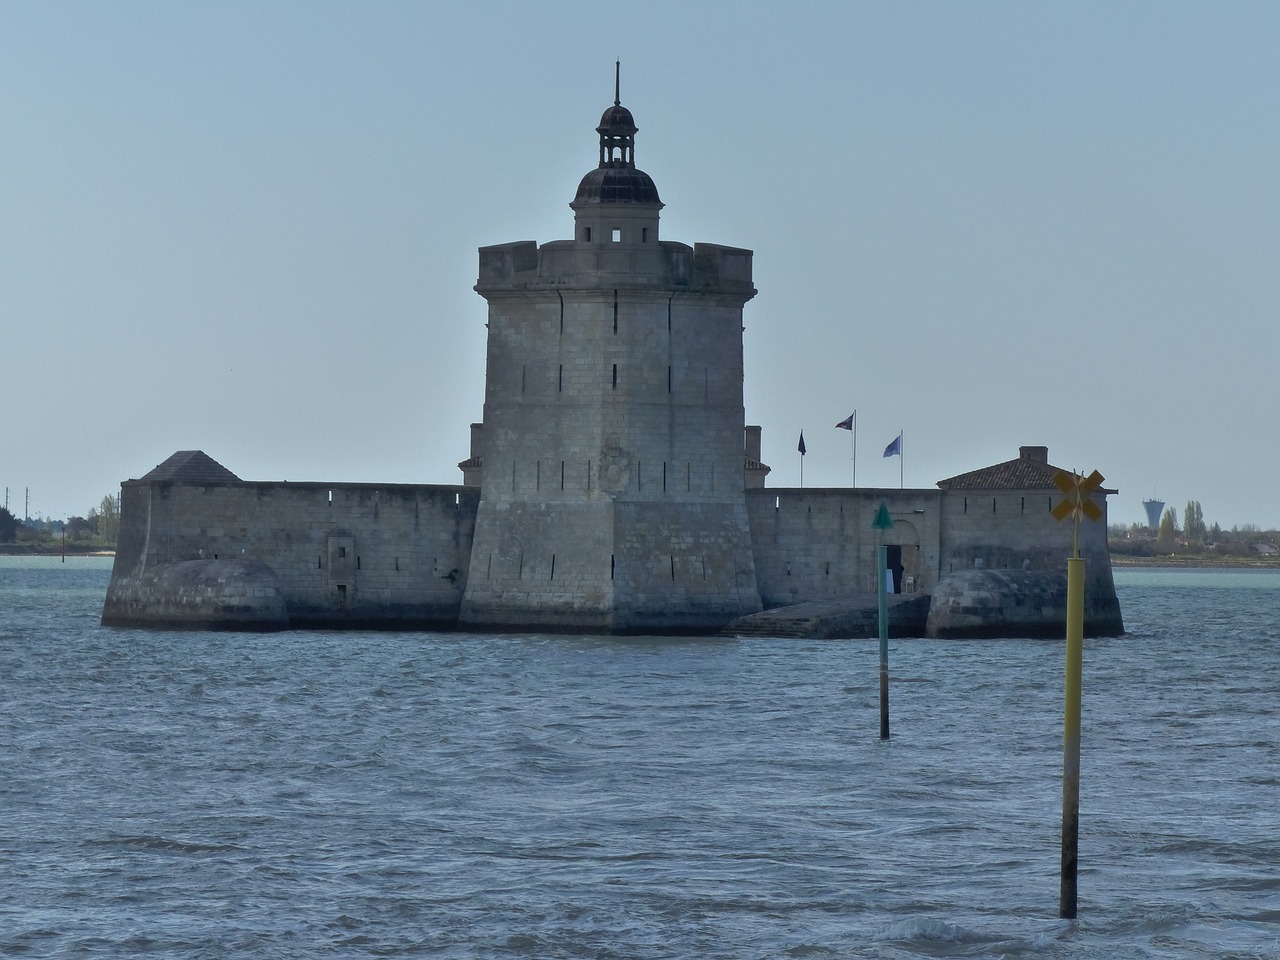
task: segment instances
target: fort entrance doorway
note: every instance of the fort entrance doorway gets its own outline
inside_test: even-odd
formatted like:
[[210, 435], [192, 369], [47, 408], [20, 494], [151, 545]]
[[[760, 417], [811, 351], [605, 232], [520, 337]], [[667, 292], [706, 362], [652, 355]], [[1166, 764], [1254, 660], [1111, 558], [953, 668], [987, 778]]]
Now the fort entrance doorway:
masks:
[[893, 527], [887, 534], [886, 553], [886, 569], [893, 579], [886, 578], [886, 585], [896, 594], [917, 592], [920, 584], [920, 561], [919, 534], [913, 524], [900, 520], [895, 520]]

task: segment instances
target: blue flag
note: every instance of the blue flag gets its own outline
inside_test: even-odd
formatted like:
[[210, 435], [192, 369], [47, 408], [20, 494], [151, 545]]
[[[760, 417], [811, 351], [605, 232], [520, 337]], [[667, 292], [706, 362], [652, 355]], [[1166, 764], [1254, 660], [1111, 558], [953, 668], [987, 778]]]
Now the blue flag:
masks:
[[883, 457], [888, 458], [897, 455], [901, 456], [902, 450], [902, 435], [901, 433], [884, 449]]
[[801, 431], [800, 434], [798, 446], [798, 451], [802, 456], [806, 454], [806, 448], [803, 435], [803, 431]]
[[856, 415], [856, 410], [855, 413], [850, 415], [849, 417], [836, 424], [836, 428], [852, 431], [853, 427], [854, 419]]

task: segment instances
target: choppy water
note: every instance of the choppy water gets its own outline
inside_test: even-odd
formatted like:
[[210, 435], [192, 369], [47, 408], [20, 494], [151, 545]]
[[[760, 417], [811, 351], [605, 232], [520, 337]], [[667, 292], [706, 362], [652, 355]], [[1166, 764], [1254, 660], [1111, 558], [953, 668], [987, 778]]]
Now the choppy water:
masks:
[[877, 643], [347, 633], [218, 634], [106, 631], [97, 622], [111, 561], [0, 559], [0, 954], [36, 957], [334, 957], [399, 956], [524, 958], [1025, 957], [1280, 957], [1279, 573], [1117, 570], [1128, 637], [1086, 643], [1079, 921], [1057, 920], [1061, 771], [1062, 644], [1047, 641], [891, 642], [892, 740], [879, 741]]

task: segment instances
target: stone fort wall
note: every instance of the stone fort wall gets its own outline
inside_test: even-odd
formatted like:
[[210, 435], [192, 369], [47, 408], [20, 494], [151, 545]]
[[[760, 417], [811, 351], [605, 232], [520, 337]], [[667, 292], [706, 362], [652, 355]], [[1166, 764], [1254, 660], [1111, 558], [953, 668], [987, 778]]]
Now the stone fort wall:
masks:
[[[1062, 497], [1043, 489], [980, 491], [820, 488], [766, 488], [747, 491], [748, 512], [760, 594], [765, 608], [807, 601], [874, 593], [877, 588], [876, 546], [883, 542], [890, 550], [889, 562], [901, 564], [896, 593], [933, 593], [939, 582], [950, 576], [975, 571], [1064, 574], [1067, 558], [1073, 554], [1073, 523], [1055, 520], [1050, 510]], [[1106, 536], [1106, 499], [1101, 493], [1093, 498], [1103, 512], [1102, 519], [1080, 525], [1080, 550], [1087, 563], [1087, 593], [1110, 611], [1115, 595]], [[882, 533], [873, 526], [880, 504], [886, 505], [894, 526]]]
[[[514, 564], [507, 590], [536, 592], [548, 606], [546, 624], [565, 626], [585, 594], [623, 582], [623, 593], [651, 606], [659, 597], [646, 597], [649, 582], [662, 582], [660, 598], [678, 632], [686, 611], [724, 605], [723, 619], [733, 616], [721, 596], [727, 579], [742, 596], [757, 593], [765, 608], [876, 592], [876, 546], [883, 541], [899, 569], [898, 593], [935, 594], [942, 580], [949, 607], [971, 614], [992, 586], [980, 576], [1005, 574], [1033, 578], [1004, 587], [1003, 604], [1058, 605], [1061, 599], [1039, 600], [1034, 575], [1061, 575], [1072, 547], [1073, 524], [1052, 518], [1053, 495], [1041, 489], [1009, 492], [876, 489], [753, 489], [744, 495], [755, 569], [723, 551], [698, 510], [683, 518], [671, 505], [614, 503], [614, 509], [644, 512], [623, 523], [629, 537], [600, 546], [618, 554], [593, 581], [558, 541], [585, 533], [555, 506], [536, 511], [545, 521], [543, 530], [526, 532], [539, 550], [499, 549], [493, 557], [473, 558], [473, 536], [480, 496], [476, 487], [436, 485], [141, 481], [122, 485], [122, 528], [104, 620], [123, 625], [145, 621], [236, 620], [221, 604], [237, 590], [259, 594], [266, 583], [282, 598], [289, 626], [448, 626], [458, 622], [470, 570]], [[1081, 551], [1087, 562], [1089, 617], [1101, 624], [1120, 623], [1106, 546], [1105, 519], [1081, 526]], [[215, 577], [222, 595], [201, 607], [195, 596], [197, 578], [201, 590]], [[882, 532], [873, 523], [881, 503], [887, 507], [894, 526]], [[1009, 612], [974, 613], [995, 623]], [[200, 562], [211, 564], [203, 573], [179, 568]], [[241, 618], [264, 619], [260, 603]]]
[[[931, 593], [937, 579], [940, 536], [940, 490], [924, 490], [821, 488], [764, 488], [747, 491], [747, 505], [761, 599], [765, 607], [876, 592], [876, 549], [880, 543], [897, 548], [903, 569], [898, 585], [902, 593]], [[881, 504], [887, 505], [894, 527], [881, 533], [872, 523]]]
[[111, 588], [118, 597], [127, 595], [129, 583], [140, 583], [145, 573], [170, 564], [196, 560], [262, 562], [273, 570], [292, 625], [451, 623], [456, 620], [466, 582], [479, 491], [461, 486], [235, 482], [202, 484], [132, 481], [122, 484], [122, 526]]
[[[940, 575], [945, 575], [973, 569], [1008, 570], [1062, 570], [1072, 548], [1074, 526], [1070, 520], [1057, 521], [1050, 511], [1063, 497], [1056, 491], [1035, 490], [951, 491], [942, 496], [943, 549], [940, 559]], [[1106, 538], [1106, 498], [1098, 494], [1093, 499], [1102, 511], [1102, 520], [1081, 523], [1081, 554], [1092, 568], [1111, 570]]]

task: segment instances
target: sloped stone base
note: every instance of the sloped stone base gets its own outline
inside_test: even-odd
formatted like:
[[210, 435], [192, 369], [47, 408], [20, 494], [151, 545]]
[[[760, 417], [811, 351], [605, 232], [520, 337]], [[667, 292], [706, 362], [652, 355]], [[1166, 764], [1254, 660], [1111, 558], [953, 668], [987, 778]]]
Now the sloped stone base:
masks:
[[[1065, 639], [1067, 596], [1067, 573], [996, 570], [971, 570], [945, 576], [934, 591], [927, 622], [927, 636], [935, 638], [951, 639], [976, 638], [1037, 637]], [[1094, 589], [1086, 582], [1084, 631], [1086, 636], [1117, 636], [1124, 632], [1119, 607], [1113, 591]]]
[[253, 560], [191, 560], [161, 564], [147, 570], [135, 578], [113, 579], [108, 591], [102, 618], [103, 625], [117, 627], [168, 628], [190, 630], [276, 630], [289, 627], [289, 616], [274, 570], [264, 562]]

